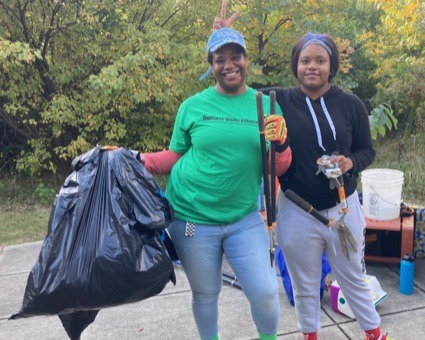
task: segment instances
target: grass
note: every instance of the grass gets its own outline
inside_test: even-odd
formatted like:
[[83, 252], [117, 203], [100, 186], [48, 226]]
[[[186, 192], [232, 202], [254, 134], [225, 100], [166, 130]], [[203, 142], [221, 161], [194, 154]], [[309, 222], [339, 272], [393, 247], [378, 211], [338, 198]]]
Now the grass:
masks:
[[382, 140], [378, 140], [375, 144], [377, 152], [376, 159], [369, 168], [384, 168], [400, 170], [404, 173], [403, 194], [402, 194], [404, 202], [414, 205], [425, 206], [425, 200], [425, 134], [419, 134], [417, 135], [410, 135], [401, 137], [396, 135], [392, 135]]
[[[36, 241], [44, 239], [47, 233], [50, 215], [55, 195], [59, 190], [62, 184], [60, 181], [49, 178], [40, 179], [24, 178], [12, 176], [0, 178], [0, 247], [10, 245]], [[155, 176], [156, 180], [163, 189], [166, 183], [166, 176]]]
[[[5, 177], [0, 179], [0, 246], [43, 240], [47, 232], [48, 223], [55, 192], [59, 190], [61, 183], [53, 183], [51, 179], [25, 179], [17, 177]], [[404, 173], [403, 196], [404, 202], [421, 207], [425, 206], [425, 134], [404, 136], [388, 135], [375, 143], [377, 154], [375, 161], [369, 168], [387, 168], [400, 170]], [[162, 176], [156, 178], [160, 186], [164, 189], [166, 178]], [[358, 189], [361, 190], [361, 184]]]
[[44, 239], [47, 232], [47, 224], [50, 212], [50, 207], [34, 205], [6, 205], [2, 204], [0, 207], [0, 246], [30, 242]]
[[25, 179], [14, 177], [5, 177], [0, 180], [0, 246], [43, 240], [47, 232], [48, 223], [55, 190], [52, 185], [46, 186], [41, 180]]

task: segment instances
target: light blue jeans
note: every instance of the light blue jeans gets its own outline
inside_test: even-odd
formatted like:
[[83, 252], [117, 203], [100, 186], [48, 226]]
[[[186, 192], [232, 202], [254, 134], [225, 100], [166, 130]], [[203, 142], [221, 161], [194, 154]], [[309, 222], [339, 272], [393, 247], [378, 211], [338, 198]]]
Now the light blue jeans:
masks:
[[250, 303], [252, 316], [259, 333], [269, 335], [277, 333], [279, 320], [279, 292], [277, 276], [275, 269], [270, 267], [269, 240], [262, 216], [257, 210], [236, 223], [221, 225], [209, 225], [195, 224], [195, 231], [193, 237], [185, 236], [186, 221], [176, 219], [168, 228], [178, 255], [192, 290], [192, 308], [200, 336], [204, 339], [210, 339], [218, 334], [218, 299], [222, 285], [222, 268], [223, 254], [225, 255], [243, 290]]

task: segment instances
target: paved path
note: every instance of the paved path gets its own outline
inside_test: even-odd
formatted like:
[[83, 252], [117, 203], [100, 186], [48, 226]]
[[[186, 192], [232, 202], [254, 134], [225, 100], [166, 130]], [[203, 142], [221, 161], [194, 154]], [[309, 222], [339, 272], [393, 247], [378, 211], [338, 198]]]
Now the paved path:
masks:
[[[176, 265], [177, 285], [168, 284], [161, 294], [140, 302], [101, 310], [96, 319], [82, 334], [82, 340], [109, 339], [195, 340], [199, 339], [191, 312], [190, 302], [191, 298], [190, 288], [184, 273], [180, 267]], [[8, 321], [10, 315], [20, 310], [27, 279], [30, 271], [37, 259], [42, 242], [31, 243], [0, 248], [0, 340], [49, 340], [68, 339], [58, 316], [40, 316]], [[368, 274], [376, 276], [383, 289], [389, 295], [376, 307], [382, 318], [382, 326], [391, 336], [401, 340], [425, 339], [425, 259], [416, 259], [416, 266], [414, 295], [405, 296], [399, 293], [399, 265], [367, 262]], [[220, 332], [222, 340], [239, 340], [258, 339], [257, 332], [251, 318], [248, 304], [242, 292], [235, 287], [224, 285], [220, 302]], [[329, 293], [325, 292], [322, 301], [321, 323], [322, 327], [319, 334], [322, 340], [364, 339], [364, 333], [359, 327], [356, 321], [332, 310]], [[281, 289], [281, 319], [278, 338], [284, 340], [302, 340], [301, 336], [297, 329], [294, 307], [290, 306], [280, 280], [277, 276]]]

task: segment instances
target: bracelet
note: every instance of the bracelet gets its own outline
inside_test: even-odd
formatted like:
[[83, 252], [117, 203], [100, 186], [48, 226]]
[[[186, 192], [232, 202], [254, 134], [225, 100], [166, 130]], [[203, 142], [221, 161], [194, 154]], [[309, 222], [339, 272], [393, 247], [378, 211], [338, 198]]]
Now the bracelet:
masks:
[[285, 151], [289, 146], [289, 136], [288, 136], [284, 143], [279, 145], [275, 145], [275, 151], [280, 153]]

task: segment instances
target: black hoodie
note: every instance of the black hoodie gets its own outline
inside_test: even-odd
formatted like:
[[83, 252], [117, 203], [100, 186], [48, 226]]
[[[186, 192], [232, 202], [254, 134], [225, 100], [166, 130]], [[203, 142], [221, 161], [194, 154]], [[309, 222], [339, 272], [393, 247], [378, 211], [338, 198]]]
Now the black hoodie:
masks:
[[[371, 164], [375, 156], [375, 152], [372, 142], [367, 109], [358, 97], [353, 94], [346, 92], [333, 85], [321, 98], [313, 100], [305, 95], [299, 87], [289, 88], [272, 87], [260, 90], [267, 94], [272, 90], [276, 91], [276, 100], [282, 109], [286, 120], [292, 155], [291, 167], [284, 175], [279, 177], [280, 186], [284, 190], [291, 189], [319, 210], [328, 209], [338, 204], [338, 193], [336, 189], [331, 190], [329, 181], [322, 173], [316, 175], [318, 168], [316, 160], [324, 155], [330, 155], [335, 152], [350, 158], [353, 163], [353, 169], [348, 173], [344, 175], [346, 197], [356, 191], [358, 174]], [[330, 119], [326, 118], [325, 109], [329, 113]], [[316, 126], [312, 116], [316, 116], [317, 122]], [[311, 110], [308, 103], [311, 102]]]

